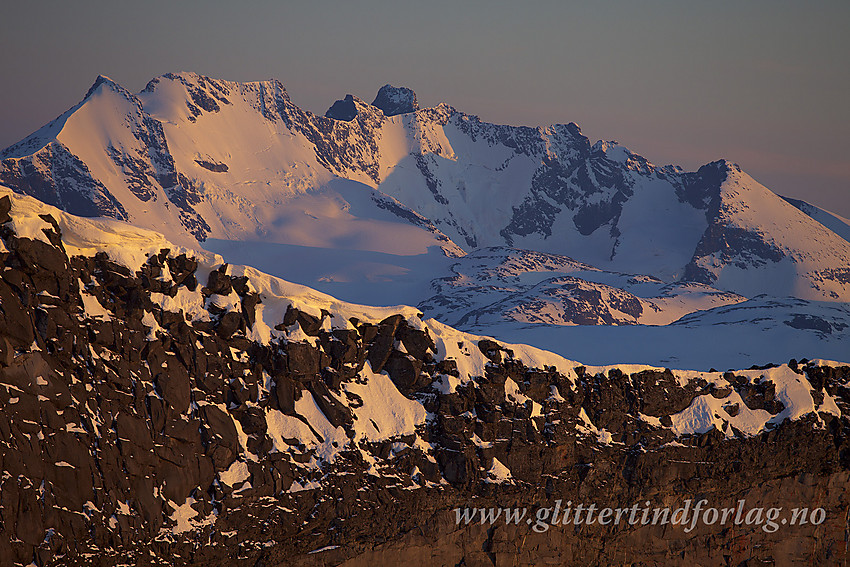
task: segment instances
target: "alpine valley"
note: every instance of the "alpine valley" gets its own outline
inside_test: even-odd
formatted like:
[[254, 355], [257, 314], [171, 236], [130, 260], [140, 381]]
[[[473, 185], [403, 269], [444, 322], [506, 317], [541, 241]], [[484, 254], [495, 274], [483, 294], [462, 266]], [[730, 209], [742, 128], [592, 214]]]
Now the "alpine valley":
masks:
[[[100, 75], [79, 104], [0, 154], [0, 564], [7, 565], [578, 565], [746, 565], [837, 564], [846, 559], [850, 471], [850, 364], [850, 301], [850, 221], [811, 204], [777, 195], [725, 159], [687, 172], [676, 166], [658, 166], [612, 141], [591, 142], [574, 123], [535, 128], [490, 124], [445, 104], [421, 109], [413, 90], [385, 85], [371, 104], [348, 94], [320, 116], [296, 107], [279, 81], [237, 83], [181, 72], [154, 78], [137, 94]], [[646, 501], [675, 507], [698, 496], [715, 504], [823, 508], [826, 521], [772, 533], [747, 523], [724, 529], [703, 525], [690, 534], [677, 525], [557, 526], [542, 534], [529, 525], [454, 521], [456, 507], [540, 507], [559, 499], [618, 507]]]

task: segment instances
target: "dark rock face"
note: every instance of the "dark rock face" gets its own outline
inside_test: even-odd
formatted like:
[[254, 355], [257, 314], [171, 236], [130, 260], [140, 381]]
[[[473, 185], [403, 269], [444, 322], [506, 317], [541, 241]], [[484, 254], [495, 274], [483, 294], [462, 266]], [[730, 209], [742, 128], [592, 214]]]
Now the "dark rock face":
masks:
[[697, 246], [692, 260], [685, 268], [685, 280], [708, 284], [713, 284], [717, 278], [714, 274], [702, 267], [698, 261], [706, 257], [714, 257], [726, 264], [732, 265], [744, 269], [753, 266], [759, 266], [771, 262], [778, 262], [785, 257], [783, 251], [773, 244], [765, 241], [760, 234], [718, 222], [710, 224]]
[[226, 163], [203, 160], [196, 159], [195, 161], [199, 166], [216, 173], [226, 173], [229, 169]]
[[4, 224], [12, 219], [9, 213], [10, 213], [12, 205], [10, 196], [6, 195], [0, 198], [0, 224]]
[[53, 142], [31, 156], [3, 159], [0, 163], [0, 183], [16, 189], [20, 193], [32, 196], [46, 203], [62, 208], [70, 213], [85, 216], [107, 216], [127, 221], [127, 214], [123, 206], [101, 182], [93, 178], [88, 167], [61, 142]]
[[[214, 113], [221, 111], [221, 104], [227, 105], [231, 104], [227, 97], [230, 93], [229, 89], [224, 82], [199, 75], [194, 76], [194, 81], [183, 76], [167, 72], [162, 78], [163, 79], [179, 82], [187, 89], [191, 100], [187, 101], [187, 107], [191, 114], [190, 121], [194, 122], [205, 112]], [[153, 92], [161, 80], [157, 78], [150, 81], [146, 86], [143, 92]]]
[[[598, 143], [592, 146], [575, 125], [566, 126], [564, 132], [558, 132], [559, 140], [571, 150], [554, 158], [544, 153], [542, 163], [532, 177], [530, 193], [520, 205], [514, 208], [510, 222], [500, 233], [511, 246], [515, 237], [538, 234], [546, 238], [551, 236], [554, 222], [562, 212], [568, 211], [576, 228], [581, 235], [588, 236], [605, 226], [614, 239], [611, 251], [612, 258], [616, 255], [619, 219], [624, 205], [634, 194], [635, 174], [669, 181], [679, 199], [701, 209], [706, 207], [705, 199], [716, 198], [720, 180], [701, 169], [699, 173], [688, 174], [671, 167], [656, 167], [639, 155], [627, 152], [624, 164], [609, 157], [603, 144]], [[533, 144], [528, 144], [529, 151], [538, 151]]]
[[[386, 118], [381, 113], [359, 100], [347, 95], [345, 99], [336, 103], [341, 103], [344, 110], [340, 114], [334, 113], [334, 117], [316, 116], [297, 107], [286, 98], [281, 97], [276, 100], [275, 109], [276, 113], [284, 123], [294, 131], [304, 135], [313, 145], [317, 160], [330, 171], [344, 176], [349, 172], [363, 172], [376, 182], [380, 182], [379, 154], [375, 134]], [[347, 115], [352, 117], [346, 120]]]
[[386, 116], [391, 116], [415, 112], [419, 107], [415, 92], [407, 87], [397, 87], [387, 84], [380, 88], [372, 105], [382, 110]]
[[[789, 321], [784, 321], [784, 324], [797, 329], [810, 329], [815, 330], [824, 335], [829, 335], [835, 330], [843, 330], [843, 325], [835, 323], [831, 323], [819, 317], [807, 314], [797, 314]], [[834, 329], [834, 325], [839, 328]]]
[[[772, 382], [729, 372], [720, 383], [659, 370], [590, 372], [582, 366], [567, 372], [526, 366], [511, 349], [487, 338], [464, 345], [469, 356], [477, 349], [487, 358], [482, 373], [447, 390], [439, 385], [459, 376], [458, 361], [441, 355], [432, 335], [399, 314], [373, 324], [350, 319], [351, 327], [328, 330], [328, 314], [288, 308], [278, 326], [302, 331], [310, 340], [252, 340], [256, 325], [245, 312], [264, 301], [245, 278], [229, 276], [227, 265], [212, 271], [201, 289], [197, 285], [197, 260], [163, 250], [132, 271], [104, 255], [67, 257], [56, 225], [45, 219], [55, 237], [48, 243], [20, 238], [0, 224], [5, 250], [0, 261], [0, 565], [206, 564], [231, 565], [517, 564], [607, 565], [640, 560], [646, 565], [839, 563], [845, 558], [845, 516], [848, 505], [850, 368], [794, 363], [789, 366], [810, 389], [816, 410], [795, 421], [781, 421], [752, 438], [724, 426], [677, 438], [668, 425], [700, 396], [716, 401], [739, 395], [741, 402], [722, 406], [727, 415], [756, 410], [778, 416], [786, 407]], [[745, 498], [748, 507], [824, 508], [826, 521], [767, 533], [754, 524], [723, 530], [701, 525], [688, 534], [679, 526], [640, 525], [611, 530], [598, 525], [556, 526], [540, 534], [529, 524], [457, 524], [455, 507], [528, 507], [529, 513], [560, 500], [618, 507], [645, 502], [676, 507], [688, 499], [705, 498], [714, 506], [731, 506]], [[415, 432], [341, 448], [335, 461], [325, 461], [309, 440], [342, 431], [349, 440], [370, 421], [357, 413], [367, 363], [408, 399], [421, 403], [428, 416]], [[191, 291], [208, 305], [204, 318], [162, 308], [156, 297], [182, 297]], [[511, 472], [509, 482], [497, 477], [497, 461]], [[12, 209], [0, 198], [0, 220]]]
[[681, 184], [675, 188], [680, 201], [690, 203], [694, 208], [710, 210], [718, 206], [719, 189], [721, 184], [725, 181], [728, 175], [727, 164], [723, 161], [716, 161], [700, 167], [697, 172], [681, 174]]
[[348, 94], [344, 99], [335, 101], [331, 107], [325, 112], [325, 117], [337, 120], [350, 122], [357, 116], [357, 108], [354, 102], [352, 95]]

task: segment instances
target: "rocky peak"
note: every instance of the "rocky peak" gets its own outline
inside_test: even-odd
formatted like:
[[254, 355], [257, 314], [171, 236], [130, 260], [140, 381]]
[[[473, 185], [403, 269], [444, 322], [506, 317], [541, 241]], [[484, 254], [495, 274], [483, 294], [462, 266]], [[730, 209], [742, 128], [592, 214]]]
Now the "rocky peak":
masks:
[[126, 89], [105, 75], [98, 75], [98, 76], [93, 84], [86, 93], [84, 100], [89, 98], [93, 94], [103, 85], [115, 92], [120, 93], [128, 97], [133, 96]]
[[349, 121], [353, 120], [357, 116], [358, 110], [357, 106], [355, 103], [354, 98], [351, 94], [347, 94], [344, 99], [335, 101], [331, 107], [326, 111], [325, 116], [336, 120]]
[[377, 126], [385, 118], [376, 108], [357, 97], [347, 93], [344, 99], [338, 100], [326, 111], [325, 117], [337, 120], [349, 122], [357, 118], [357, 122], [370, 122], [373, 126]]
[[419, 107], [416, 95], [414, 91], [406, 87], [395, 87], [389, 84], [387, 84], [380, 88], [372, 105], [382, 110], [386, 116], [392, 116], [400, 114], [415, 112]]
[[730, 172], [735, 172], [733, 171], [741, 172], [740, 168], [737, 164], [722, 158], [699, 167], [698, 173], [707, 174], [710, 172], [714, 172], [718, 175], [722, 175], [724, 178]]

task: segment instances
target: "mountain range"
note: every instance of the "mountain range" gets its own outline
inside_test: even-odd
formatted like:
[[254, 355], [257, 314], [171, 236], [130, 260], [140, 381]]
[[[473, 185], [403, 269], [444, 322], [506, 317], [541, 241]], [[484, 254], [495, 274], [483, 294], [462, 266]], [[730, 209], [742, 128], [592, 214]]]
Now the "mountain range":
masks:
[[[370, 104], [348, 94], [319, 116], [296, 107], [280, 82], [235, 83], [183, 72], [155, 78], [137, 95], [100, 76], [79, 104], [0, 154], [0, 564], [20, 567], [64, 565], [490, 565], [750, 565], [837, 564], [846, 559], [850, 472], [850, 222], [803, 201], [779, 197], [728, 161], [714, 161], [693, 172], [654, 164], [611, 141], [590, 142], [575, 124], [533, 128], [489, 124], [444, 104], [422, 109], [413, 90], [385, 85]], [[697, 499], [721, 509], [804, 511], [810, 521], [770, 531], [763, 522], [697, 523], [691, 532], [678, 523], [544, 524], [539, 510], [564, 502], [674, 510]], [[529, 514], [527, 522], [486, 522], [485, 512], [509, 506]], [[480, 521], [463, 522], [464, 509], [482, 512]]]
[[[791, 321], [800, 314], [821, 321], [822, 307], [833, 303], [840, 320], [849, 319], [845, 305], [850, 299], [850, 245], [846, 220], [802, 201], [779, 197], [727, 160], [711, 162], [690, 173], [676, 166], [658, 166], [612, 141], [591, 142], [574, 123], [535, 128], [489, 124], [445, 104], [421, 109], [413, 90], [385, 85], [370, 104], [350, 94], [333, 104], [323, 117], [298, 108], [279, 81], [237, 83], [181, 72], [157, 77], [137, 94], [100, 75], [80, 103], [33, 134], [0, 152], [0, 183], [77, 215], [110, 217], [160, 232], [175, 243], [197, 246], [347, 300], [374, 305], [410, 304], [463, 328], [513, 341], [536, 325], [666, 326], [689, 314], [737, 304], [729, 324], [755, 323], [745, 317], [748, 301], [759, 296], [802, 299], [792, 308], [774, 306], [773, 319]], [[762, 363], [778, 353], [755, 346], [745, 354]], [[829, 340], [844, 341], [843, 326], [825, 321]], [[728, 350], [715, 352], [719, 364], [733, 365]], [[606, 362], [623, 361], [612, 348]], [[559, 350], [560, 354], [580, 358], [580, 352]]]

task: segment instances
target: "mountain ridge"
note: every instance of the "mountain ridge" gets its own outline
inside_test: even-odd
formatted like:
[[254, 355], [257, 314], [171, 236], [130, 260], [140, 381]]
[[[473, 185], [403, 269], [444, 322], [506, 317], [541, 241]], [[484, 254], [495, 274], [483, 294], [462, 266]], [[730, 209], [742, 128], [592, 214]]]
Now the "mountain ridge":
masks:
[[[169, 73], [153, 79], [136, 95], [105, 77], [98, 77], [82, 102], [40, 130], [0, 153], [0, 182], [66, 210], [90, 216], [106, 215], [157, 230], [186, 245], [199, 241], [228, 254], [254, 241], [276, 246], [280, 266], [292, 263], [310, 247], [331, 251], [341, 242], [364, 243], [361, 252], [389, 253], [380, 269], [389, 282], [440, 277], [453, 257], [494, 245], [567, 256], [602, 270], [657, 277], [666, 283], [694, 282], [750, 298], [763, 293], [845, 303], [850, 297], [850, 244], [797, 207], [793, 207], [726, 160], [711, 162], [690, 173], [676, 166], [657, 166], [613, 141], [590, 142], [575, 123], [536, 128], [490, 124], [443, 103], [433, 108], [418, 108], [413, 90], [384, 85], [374, 100], [390, 112], [352, 96], [355, 113], [345, 121], [318, 115], [294, 106], [280, 80], [237, 83], [190, 73]], [[368, 286], [368, 262], [340, 277], [321, 275], [301, 283], [318, 286], [355, 277]], [[446, 260], [431, 255], [418, 273], [409, 267], [409, 255], [439, 249]], [[409, 295], [402, 302], [416, 304], [429, 297]]]

